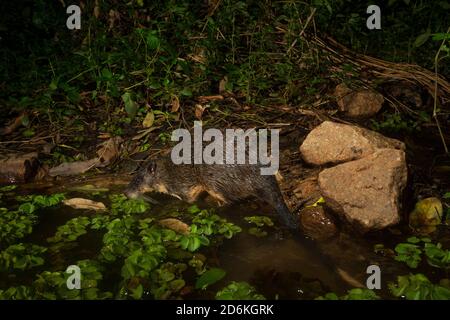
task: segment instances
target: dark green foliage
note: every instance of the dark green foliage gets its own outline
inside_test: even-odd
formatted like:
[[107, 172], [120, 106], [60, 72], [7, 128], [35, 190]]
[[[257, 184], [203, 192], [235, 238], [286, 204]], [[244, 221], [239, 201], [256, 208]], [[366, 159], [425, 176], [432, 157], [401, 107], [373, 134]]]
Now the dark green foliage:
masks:
[[424, 251], [427, 258], [428, 263], [434, 267], [445, 268], [447, 269], [450, 268], [450, 250], [447, 250], [443, 249], [441, 244], [425, 243], [424, 247]]
[[450, 289], [442, 286], [433, 284], [429, 281], [427, 277], [422, 274], [418, 274], [414, 275], [411, 274], [406, 276], [399, 276], [396, 284], [390, 284], [389, 288], [393, 295], [397, 297], [404, 297], [409, 300], [446, 300], [450, 299]]
[[421, 260], [421, 254], [422, 252], [419, 246], [414, 244], [408, 243], [400, 243], [402, 244], [398, 244], [395, 248], [397, 255], [395, 258], [397, 261], [401, 261], [406, 263], [409, 267], [413, 268], [417, 267]]
[[[240, 228], [213, 213], [212, 210], [200, 210], [196, 205], [169, 215], [179, 217], [185, 217], [190, 224], [185, 233], [181, 234], [161, 226], [156, 217], [142, 216], [149, 213], [150, 206], [141, 200], [130, 200], [119, 194], [111, 194], [108, 208], [99, 214], [79, 215], [58, 226], [53, 235], [44, 240], [44, 246], [16, 241], [33, 232], [32, 226], [39, 222], [38, 218], [44, 214], [42, 209], [59, 204], [64, 198], [63, 194], [20, 196], [9, 195], [16, 203], [18, 210], [10, 211], [4, 208], [0, 209], [0, 233], [2, 242], [5, 246], [0, 252], [0, 276], [11, 273], [16, 278], [19, 272], [27, 272], [26, 282], [0, 288], [0, 299], [103, 299], [115, 297], [122, 299], [144, 299], [148, 298], [161, 299], [178, 298], [181, 290], [186, 286], [185, 273], [189, 267], [200, 277], [191, 285], [193, 289], [195, 284], [198, 291], [218, 281], [225, 275], [225, 271], [215, 268], [209, 268], [203, 255], [190, 253], [213, 244], [217, 246], [225, 239], [230, 238], [238, 232]], [[81, 289], [68, 289], [67, 282], [69, 275], [63, 268], [75, 264], [81, 269]], [[70, 256], [70, 250], [86, 251], [83, 239], [96, 239], [100, 245], [89, 243], [90, 258], [74, 262]], [[116, 280], [114, 294], [103, 289], [104, 272], [110, 274], [114, 270]], [[1, 192], [10, 192], [13, 188], [5, 188]]]
[[31, 244], [18, 243], [10, 246], [1, 252], [0, 253], [0, 270], [4, 271], [8, 271], [14, 269], [25, 270], [37, 266], [44, 265], [44, 260], [43, 255], [47, 250], [47, 248]]
[[[252, 101], [263, 101], [267, 99], [295, 102], [302, 93], [313, 95], [321, 91], [321, 77], [309, 78], [307, 69], [327, 69], [323, 61], [308, 51], [308, 46], [297, 37], [304, 29], [304, 24], [313, 7], [317, 9], [314, 16], [315, 22], [322, 33], [329, 33], [343, 43], [359, 51], [396, 61], [417, 62], [432, 68], [434, 55], [447, 29], [447, 11], [450, 4], [446, 1], [431, 2], [417, 1], [391, 1], [382, 7], [382, 30], [370, 32], [366, 27], [366, 7], [373, 2], [313, 0], [311, 4], [300, 2], [222, 1], [215, 10], [203, 1], [143, 1], [141, 6], [134, 1], [126, 2], [98, 1], [98, 17], [91, 15], [97, 2], [87, 2], [83, 10], [81, 31], [69, 31], [65, 26], [66, 12], [60, 1], [24, 1], [21, 7], [6, 2], [1, 6], [2, 12], [8, 12], [0, 29], [2, 37], [0, 79], [6, 86], [2, 97], [10, 108], [19, 109], [35, 108], [61, 116], [72, 115], [84, 110], [80, 100], [88, 98], [96, 104], [106, 102], [106, 111], [111, 111], [123, 101], [125, 114], [131, 119], [145, 115], [145, 102], [150, 100], [153, 106], [170, 102], [174, 95], [184, 99], [217, 92], [219, 81], [227, 77], [225, 88]], [[115, 124], [105, 123], [103, 128], [112, 132], [122, 131]], [[308, 83], [305, 87], [300, 86], [301, 81]]]
[[37, 219], [37, 216], [30, 214], [24, 214], [17, 211], [9, 211], [5, 208], [0, 208], [0, 243], [10, 243], [14, 241], [23, 237], [28, 234], [32, 232], [32, 227], [35, 223]]
[[120, 194], [114, 194], [110, 196], [111, 204], [111, 210], [113, 214], [123, 213], [124, 214], [136, 214], [145, 212], [150, 208], [149, 204], [143, 200], [127, 199], [126, 195]]
[[355, 289], [348, 290], [347, 294], [343, 296], [339, 297], [337, 294], [333, 293], [327, 293], [326, 295], [318, 297], [317, 300], [377, 300], [381, 298], [372, 290], [364, 288], [353, 288]]
[[[436, 39], [440, 38], [431, 36], [437, 33], [445, 33], [448, 27], [448, 11], [450, 7], [450, 1], [391, 0], [382, 2], [342, 0], [333, 1], [327, 0], [313, 0], [313, 5], [317, 7], [316, 19], [318, 26], [323, 32], [327, 32], [337, 40], [345, 45], [364, 53], [392, 61], [417, 63], [432, 69], [434, 61], [434, 55], [440, 44]], [[369, 16], [366, 12], [367, 7], [374, 4], [379, 5], [381, 10], [381, 30], [370, 30], [366, 28], [366, 20]], [[450, 72], [447, 65], [444, 72]]]
[[132, 228], [136, 222], [134, 218], [130, 217], [126, 217], [122, 219], [117, 218], [113, 220], [105, 226], [107, 230], [103, 238], [104, 247], [101, 250], [101, 255], [105, 260], [110, 261], [115, 261], [118, 257], [122, 257], [124, 256], [137, 247], [136, 242], [132, 240], [133, 235]]
[[16, 197], [16, 200], [22, 202], [15, 211], [9, 210], [5, 208], [0, 208], [0, 245], [11, 243], [17, 239], [20, 239], [32, 232], [33, 225], [38, 221], [38, 217], [34, 212], [39, 209], [57, 205], [64, 199], [64, 195], [60, 193], [56, 194], [47, 196], [43, 195], [31, 195], [23, 197]]
[[248, 229], [248, 232], [253, 235], [258, 237], [262, 237], [267, 236], [268, 232], [264, 230], [264, 227], [273, 227], [274, 225], [273, 221], [268, 217], [264, 216], [254, 216], [250, 217], [246, 217], [245, 220], [249, 223], [254, 224], [255, 226]]
[[47, 240], [51, 243], [60, 242], [69, 242], [77, 240], [79, 237], [87, 232], [86, 229], [90, 223], [90, 219], [87, 217], [78, 217], [70, 220], [65, 224], [59, 227], [55, 235]]
[[265, 300], [265, 297], [258, 293], [257, 293], [256, 289], [249, 284], [245, 282], [235, 282], [233, 281], [224, 288], [217, 292], [216, 297], [217, 300]]
[[395, 247], [395, 251], [397, 254], [395, 257], [396, 260], [406, 263], [410, 268], [417, 268], [422, 259], [423, 254], [427, 259], [428, 264], [434, 267], [447, 269], [450, 268], [450, 250], [443, 249], [441, 243], [433, 244], [429, 238], [423, 238], [411, 237], [407, 239], [407, 243], [400, 243]]

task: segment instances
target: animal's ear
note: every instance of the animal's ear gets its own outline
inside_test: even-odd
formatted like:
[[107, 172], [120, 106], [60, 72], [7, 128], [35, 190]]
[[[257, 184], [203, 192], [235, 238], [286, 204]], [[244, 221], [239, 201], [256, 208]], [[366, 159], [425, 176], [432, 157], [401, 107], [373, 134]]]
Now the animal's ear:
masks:
[[150, 174], [154, 174], [156, 171], [156, 162], [152, 161], [150, 161], [150, 162], [147, 166], [147, 172]]

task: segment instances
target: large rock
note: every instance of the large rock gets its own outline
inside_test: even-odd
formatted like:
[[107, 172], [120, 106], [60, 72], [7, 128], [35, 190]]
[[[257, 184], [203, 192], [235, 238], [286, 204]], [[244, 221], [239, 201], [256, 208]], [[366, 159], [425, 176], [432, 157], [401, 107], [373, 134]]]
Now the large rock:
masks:
[[350, 223], [359, 226], [361, 231], [378, 230], [399, 223], [400, 217], [399, 198], [406, 184], [407, 176], [407, 170], [404, 151], [392, 149], [381, 149], [362, 159], [349, 162], [324, 170], [318, 175], [319, 186], [328, 206]]
[[300, 147], [300, 151], [304, 160], [309, 163], [314, 165], [335, 164], [360, 159], [375, 152], [377, 150], [387, 148], [405, 150], [404, 144], [398, 140], [387, 138], [378, 133], [355, 126], [326, 121], [310, 132]]
[[384, 101], [383, 95], [368, 89], [360, 89], [355, 91], [349, 88], [343, 83], [337, 86], [334, 94], [337, 100], [337, 103], [339, 107], [339, 110], [349, 117], [355, 118], [359, 118], [370, 117], [376, 115], [381, 108]]

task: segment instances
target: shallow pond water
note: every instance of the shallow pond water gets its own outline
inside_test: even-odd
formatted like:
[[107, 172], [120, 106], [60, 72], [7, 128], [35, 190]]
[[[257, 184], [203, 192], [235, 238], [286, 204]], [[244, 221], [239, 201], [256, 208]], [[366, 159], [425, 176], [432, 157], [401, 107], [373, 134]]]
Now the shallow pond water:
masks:
[[[271, 207], [249, 201], [218, 208], [202, 200], [197, 206], [214, 210], [220, 217], [241, 227], [242, 231], [229, 239], [225, 239], [217, 244], [203, 247], [197, 252], [206, 258], [205, 265], [220, 268], [226, 271], [225, 277], [205, 290], [197, 290], [193, 289], [197, 274], [188, 268], [183, 277], [186, 283], [182, 298], [195, 299], [214, 298], [215, 293], [231, 281], [244, 281], [249, 283], [268, 299], [313, 299], [328, 292], [344, 293], [355, 286], [364, 286], [368, 275], [365, 271], [370, 264], [380, 265], [382, 273], [382, 289], [377, 292], [381, 297], [388, 298], [387, 282], [395, 280], [396, 276], [408, 273], [408, 268], [390, 258], [374, 253], [374, 244], [383, 243], [387, 246], [403, 241], [405, 237], [398, 232], [387, 232], [373, 236], [362, 237], [355, 235], [341, 234], [334, 238], [325, 242], [315, 242], [299, 234], [295, 234], [278, 227], [279, 222]], [[32, 282], [36, 274], [45, 270], [56, 271], [63, 271], [67, 266], [84, 259], [96, 259], [102, 247], [102, 241], [105, 231], [92, 231], [78, 237], [77, 241], [55, 252], [47, 253], [45, 264], [26, 271], [19, 271], [12, 273], [0, 272], [0, 289], [23, 284], [28, 285]], [[94, 215], [93, 211], [75, 209], [61, 204], [56, 206], [37, 210], [39, 221], [33, 228], [33, 232], [19, 241], [48, 247], [48, 238], [53, 236], [59, 226], [76, 217]], [[88, 184], [87, 180], [78, 182], [63, 183], [31, 193], [39, 194], [52, 193], [55, 188], [65, 193], [65, 198], [81, 197], [103, 202], [108, 208], [111, 204], [108, 198], [109, 194], [122, 192], [123, 186], [114, 186], [107, 191], [95, 195], [78, 191], [72, 191], [74, 187]], [[171, 197], [163, 195], [153, 195], [160, 202], [141, 214], [140, 218], [149, 217], [159, 219], [174, 216], [184, 220], [178, 213], [186, 209], [189, 205]], [[108, 265], [101, 288], [113, 292], [117, 291], [121, 279], [120, 274], [123, 262], [119, 261]], [[267, 236], [258, 237], [249, 233], [250, 224], [243, 218], [247, 216], [268, 216], [275, 222], [275, 226], [266, 228]], [[31, 188], [20, 188], [2, 198], [2, 207], [14, 206], [13, 195], [30, 193]]]

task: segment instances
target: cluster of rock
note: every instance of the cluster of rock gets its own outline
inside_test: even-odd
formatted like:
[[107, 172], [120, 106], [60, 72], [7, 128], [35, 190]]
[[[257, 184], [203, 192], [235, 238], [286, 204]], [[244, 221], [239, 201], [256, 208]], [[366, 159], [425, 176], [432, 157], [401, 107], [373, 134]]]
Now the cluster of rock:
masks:
[[[401, 203], [400, 198], [407, 181], [407, 167], [405, 157], [405, 147], [402, 142], [385, 137], [375, 132], [355, 126], [325, 121], [310, 132], [300, 147], [300, 152], [306, 163], [323, 168], [320, 172], [317, 179], [318, 189], [325, 201], [325, 205], [338, 215], [340, 220], [355, 226], [359, 231], [364, 232], [382, 229], [397, 224], [400, 220]], [[301, 212], [300, 222], [309, 220], [304, 215], [308, 212]]]

